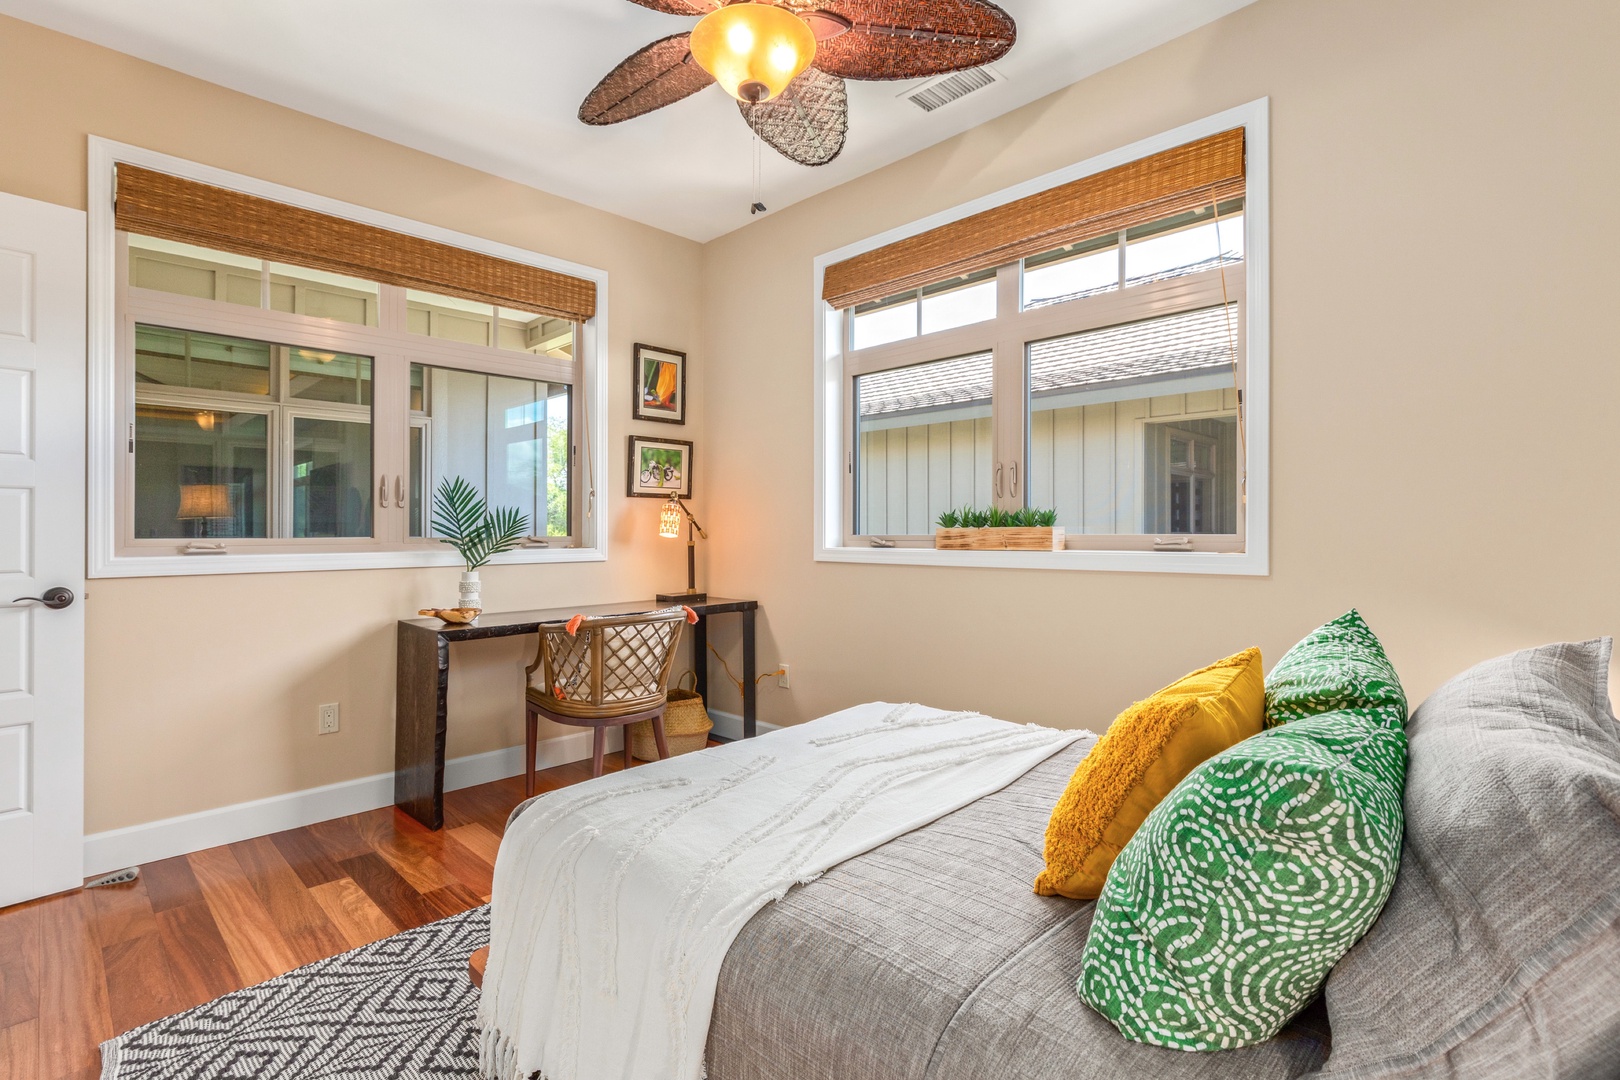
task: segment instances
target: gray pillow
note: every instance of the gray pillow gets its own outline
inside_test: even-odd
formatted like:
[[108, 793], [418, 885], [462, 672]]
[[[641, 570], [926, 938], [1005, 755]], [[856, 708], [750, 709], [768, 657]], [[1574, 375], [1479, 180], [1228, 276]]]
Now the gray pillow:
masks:
[[1325, 1079], [1432, 1077], [1465, 1080], [1612, 1077], [1620, 1075], [1620, 729], [1606, 697], [1610, 639], [1531, 649], [1481, 664], [1443, 686], [1410, 719], [1404, 850], [1394, 891], [1379, 921], [1333, 970], [1324, 990], [1334, 1037], [1331, 1058], [1319, 1075]]

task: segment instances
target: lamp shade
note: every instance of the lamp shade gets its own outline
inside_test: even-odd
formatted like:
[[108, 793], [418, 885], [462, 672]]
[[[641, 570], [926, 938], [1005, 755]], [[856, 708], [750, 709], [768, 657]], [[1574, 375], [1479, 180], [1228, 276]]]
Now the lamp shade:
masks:
[[694, 27], [690, 39], [691, 56], [737, 100], [754, 103], [767, 101], [779, 95], [815, 58], [816, 38], [808, 23], [791, 12], [768, 3], [731, 3], [708, 14]]
[[228, 485], [210, 484], [185, 484], [180, 487], [180, 505], [176, 517], [181, 520], [228, 518], [232, 516], [230, 491]]
[[660, 515], [660, 524], [659, 535], [663, 538], [678, 539], [683, 516], [678, 503], [675, 499], [671, 499], [663, 505]]

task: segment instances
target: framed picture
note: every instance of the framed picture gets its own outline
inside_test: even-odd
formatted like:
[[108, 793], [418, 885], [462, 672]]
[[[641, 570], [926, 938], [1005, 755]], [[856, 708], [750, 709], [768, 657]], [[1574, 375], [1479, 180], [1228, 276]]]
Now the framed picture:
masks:
[[678, 424], [685, 424], [687, 358], [685, 353], [637, 343], [634, 347], [635, 390], [633, 404], [633, 419]]
[[689, 441], [667, 440], [632, 434], [629, 439], [628, 496], [667, 499], [673, 494], [686, 499], [691, 496], [693, 444]]

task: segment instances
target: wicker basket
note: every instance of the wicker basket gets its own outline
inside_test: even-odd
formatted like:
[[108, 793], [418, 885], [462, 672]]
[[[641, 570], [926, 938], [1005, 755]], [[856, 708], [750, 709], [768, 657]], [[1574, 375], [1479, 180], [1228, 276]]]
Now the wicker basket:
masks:
[[[669, 689], [664, 721], [666, 740], [671, 757], [704, 749], [713, 725], [707, 713], [703, 699], [695, 690], [687, 690], [678, 685]], [[639, 721], [627, 727], [632, 753], [637, 760], [646, 761], [658, 760], [657, 745], [651, 721]], [[695, 685], [695, 673], [689, 671], [685, 674], [692, 676]], [[680, 681], [684, 683], [687, 676], [683, 675]]]

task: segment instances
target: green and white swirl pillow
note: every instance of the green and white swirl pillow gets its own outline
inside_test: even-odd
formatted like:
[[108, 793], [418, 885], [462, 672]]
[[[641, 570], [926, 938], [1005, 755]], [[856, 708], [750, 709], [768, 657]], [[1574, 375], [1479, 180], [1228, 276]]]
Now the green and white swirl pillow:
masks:
[[1354, 610], [1310, 635], [1286, 655], [1267, 681], [1268, 722], [1277, 725], [1204, 762], [1158, 805], [1117, 858], [1098, 902], [1077, 985], [1081, 997], [1133, 1041], [1189, 1050], [1225, 1050], [1270, 1039], [1315, 996], [1334, 964], [1372, 925], [1390, 893], [1399, 863], [1406, 756], [1404, 692], [1381, 646]]
[[1288, 651], [1265, 680], [1267, 728], [1334, 711], [1348, 711], [1384, 725], [1403, 730], [1407, 716], [1407, 699], [1394, 669], [1380, 643], [1357, 611], [1353, 610], [1317, 629]]

